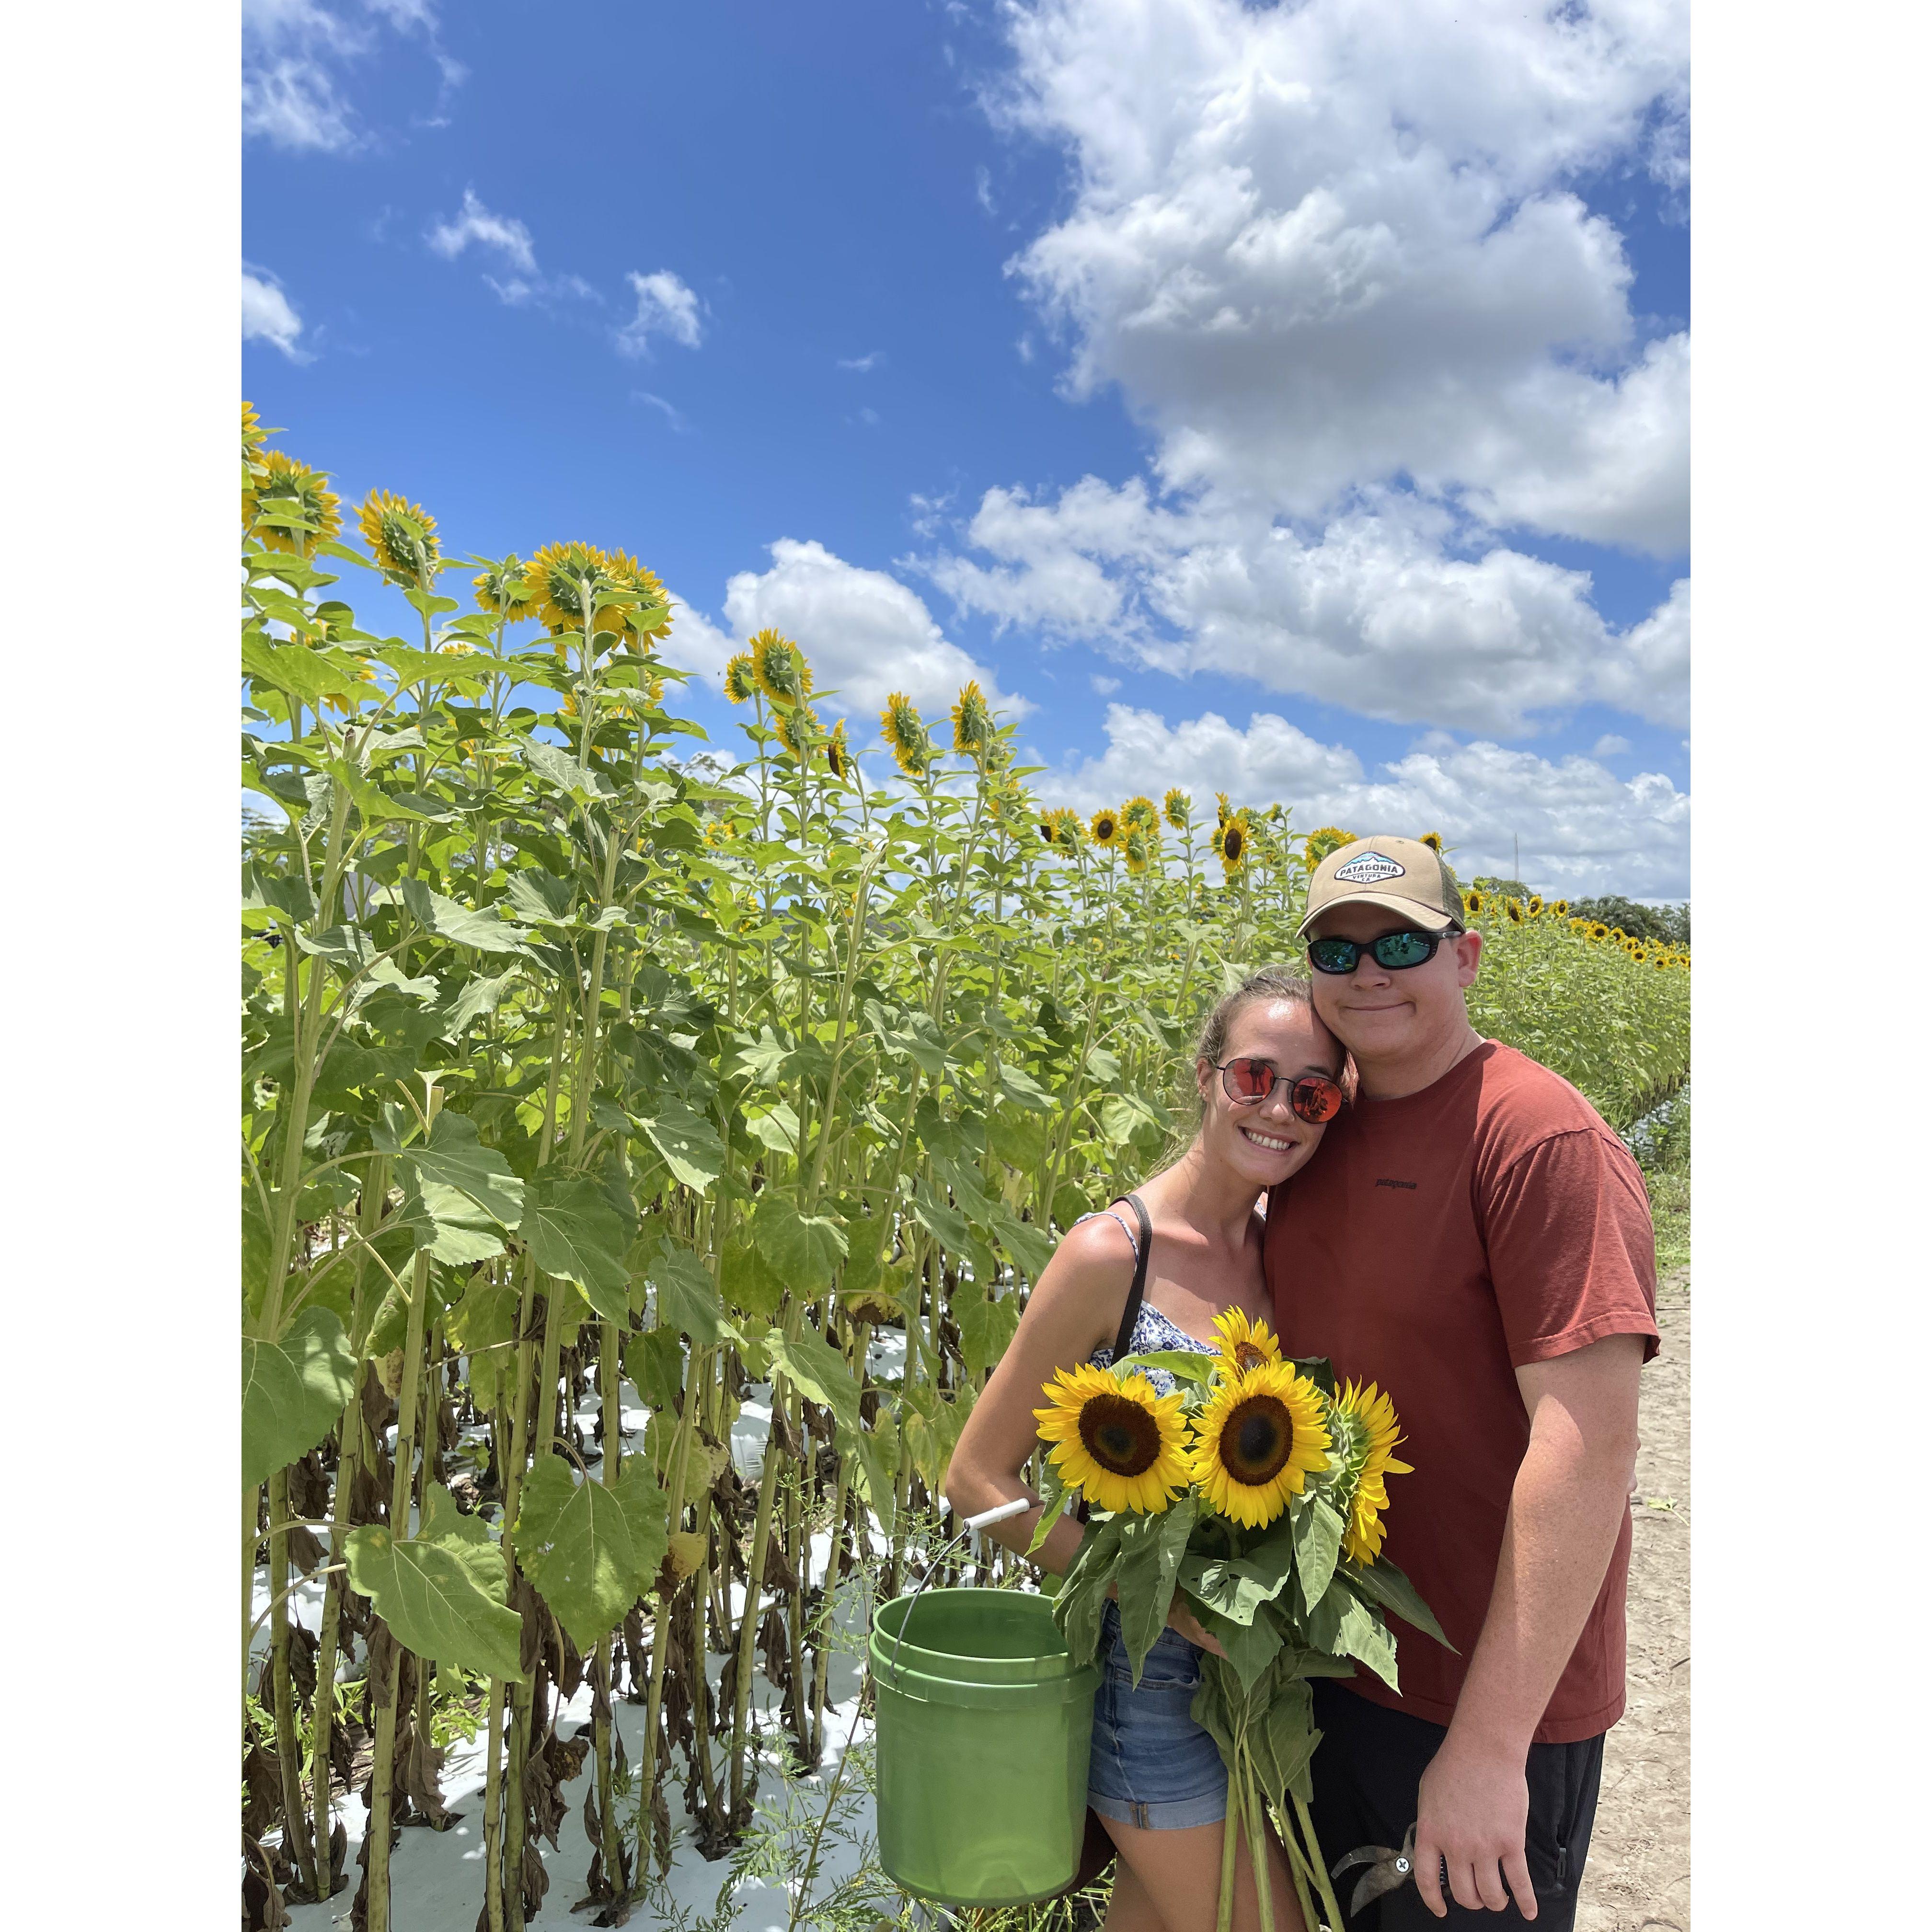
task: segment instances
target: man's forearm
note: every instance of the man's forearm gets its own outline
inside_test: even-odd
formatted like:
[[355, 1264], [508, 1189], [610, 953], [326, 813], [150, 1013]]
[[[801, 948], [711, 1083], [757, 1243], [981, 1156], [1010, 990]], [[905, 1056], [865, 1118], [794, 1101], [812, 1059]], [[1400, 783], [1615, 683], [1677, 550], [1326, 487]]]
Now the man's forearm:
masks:
[[1571, 1654], [1601, 1586], [1627, 1508], [1631, 1450], [1622, 1442], [1589, 1446], [1558, 1430], [1544, 1438], [1534, 1432], [1515, 1480], [1490, 1603], [1450, 1726], [1460, 1742], [1522, 1758]]

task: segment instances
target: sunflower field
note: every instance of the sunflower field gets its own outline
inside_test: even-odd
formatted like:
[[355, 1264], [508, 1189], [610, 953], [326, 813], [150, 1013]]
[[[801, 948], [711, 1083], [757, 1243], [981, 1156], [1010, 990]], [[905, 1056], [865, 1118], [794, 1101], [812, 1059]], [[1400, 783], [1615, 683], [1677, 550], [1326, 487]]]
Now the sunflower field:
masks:
[[[970, 685], [943, 723], [896, 696], [871, 748], [823, 722], [807, 659], [775, 632], [752, 638], [726, 674], [743, 742], [721, 757], [679, 710], [676, 637], [662, 585], [632, 556], [576, 542], [456, 566], [428, 512], [378, 491], [346, 520], [323, 474], [276, 449], [244, 406], [243, 446], [242, 1353], [241, 1754], [244, 1925], [267, 1928], [351, 1886], [358, 1932], [388, 1932], [403, 1827], [448, 1828], [442, 1772], [452, 1751], [481, 1751], [480, 1870], [453, 1928], [521, 1928], [544, 1913], [566, 1818], [580, 1815], [588, 1854], [568, 1904], [621, 1924], [686, 1841], [716, 1861], [770, 1843], [771, 1798], [821, 1762], [842, 1584], [895, 1593], [937, 1546], [950, 1448], [1060, 1229], [1149, 1172], [1187, 1122], [1178, 1095], [1201, 1012], [1257, 962], [1288, 956], [1305, 868], [1338, 827], [1298, 834], [1287, 808], [1138, 798], [1086, 818], [1035, 798], [1005, 726]], [[1471, 908], [1488, 940], [1477, 1022], [1571, 1077], [1620, 1127], [1668, 1096], [1688, 1064], [1688, 962], [1634, 950], [1535, 903]], [[406, 639], [364, 630], [340, 592], [351, 574], [414, 613]]]

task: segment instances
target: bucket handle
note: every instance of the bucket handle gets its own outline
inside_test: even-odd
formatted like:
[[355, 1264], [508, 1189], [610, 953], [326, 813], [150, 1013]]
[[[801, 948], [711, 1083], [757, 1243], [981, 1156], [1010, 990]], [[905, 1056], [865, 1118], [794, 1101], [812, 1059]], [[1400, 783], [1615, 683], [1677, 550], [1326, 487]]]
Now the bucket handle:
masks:
[[966, 1517], [962, 1528], [941, 1546], [909, 1595], [895, 1642], [892, 1666], [895, 1679], [898, 1674], [899, 1652], [916, 1599], [950, 1550], [962, 1540], [979, 1529], [1014, 1517], [1036, 1506], [1034, 1498], [1024, 1496]]

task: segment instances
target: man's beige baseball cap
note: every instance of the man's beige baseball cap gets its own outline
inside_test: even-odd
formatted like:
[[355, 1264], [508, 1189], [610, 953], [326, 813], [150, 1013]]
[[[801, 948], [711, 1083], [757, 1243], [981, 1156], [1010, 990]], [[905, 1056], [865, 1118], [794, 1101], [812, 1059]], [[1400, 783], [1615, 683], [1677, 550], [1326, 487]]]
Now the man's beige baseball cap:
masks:
[[1418, 840], [1384, 835], [1356, 839], [1324, 856], [1310, 880], [1304, 914], [1297, 935], [1304, 938], [1320, 915], [1340, 905], [1367, 904], [1399, 915], [1424, 930], [1438, 932], [1463, 922], [1461, 896], [1448, 866], [1434, 848]]

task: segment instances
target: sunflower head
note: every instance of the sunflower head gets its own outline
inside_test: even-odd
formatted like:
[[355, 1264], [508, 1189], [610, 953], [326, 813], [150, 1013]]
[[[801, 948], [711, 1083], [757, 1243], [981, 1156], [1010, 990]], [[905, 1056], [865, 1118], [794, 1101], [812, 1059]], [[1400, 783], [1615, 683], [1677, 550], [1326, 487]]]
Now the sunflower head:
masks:
[[626, 552], [610, 552], [607, 561], [610, 575], [616, 587], [628, 592], [636, 602], [630, 606], [614, 605], [600, 611], [598, 628], [614, 629], [624, 647], [636, 650], [650, 650], [651, 641], [670, 631], [669, 596], [657, 575]]
[[880, 716], [881, 730], [902, 772], [915, 780], [924, 779], [934, 752], [917, 710], [908, 695], [902, 692], [890, 693]]
[[1305, 842], [1305, 861], [1311, 869], [1330, 853], [1354, 842], [1356, 835], [1340, 826], [1330, 826], [1316, 829], [1307, 835]]
[[578, 542], [542, 547], [525, 567], [524, 576], [540, 620], [556, 638], [582, 632], [587, 619], [596, 630], [596, 614], [612, 584], [608, 556], [598, 548]]
[[812, 690], [812, 678], [809, 667], [797, 644], [769, 627], [754, 634], [747, 643], [755, 681], [767, 700], [780, 707], [805, 704]]
[[1087, 837], [1086, 825], [1078, 814], [1070, 807], [1057, 808], [1051, 815], [1053, 826], [1052, 841], [1056, 849], [1070, 856], [1077, 854]]
[[422, 507], [392, 492], [373, 489], [359, 509], [358, 528], [383, 576], [410, 589], [422, 587], [440, 567], [440, 546], [434, 518]]
[[1036, 828], [1042, 842], [1050, 846], [1054, 843], [1058, 825], [1058, 812], [1054, 808], [1043, 808], [1039, 812], [1036, 820]]
[[1126, 800], [1120, 810], [1123, 824], [1130, 828], [1138, 827], [1157, 835], [1159, 812], [1151, 800], [1144, 795], [1137, 795]]
[[1177, 831], [1186, 832], [1191, 820], [1192, 801], [1190, 795], [1178, 787], [1170, 788], [1165, 793], [1162, 805], [1162, 813], [1168, 825]]
[[730, 701], [735, 704], [748, 702], [758, 688], [752, 654], [746, 651], [735, 653], [728, 659], [724, 680], [725, 692]]
[[1228, 795], [1223, 791], [1217, 791], [1215, 794], [1216, 802], [1216, 830], [1226, 824], [1234, 814]]
[[1512, 897], [1507, 899], [1505, 910], [1509, 920], [1512, 924], [1521, 924], [1524, 917], [1523, 907], [1521, 902]]
[[1592, 922], [1589, 928], [1590, 937], [1595, 941], [1606, 940], [1610, 936], [1610, 929], [1603, 922]]
[[1138, 824], [1126, 826], [1122, 836], [1121, 845], [1126, 867], [1130, 873], [1139, 875], [1148, 872], [1153, 848], [1146, 827]]
[[990, 748], [994, 740], [992, 716], [976, 679], [963, 686], [951, 710], [954, 750], [976, 756]]
[[244, 399], [242, 404], [242, 455], [244, 469], [260, 460], [260, 453], [270, 431], [264, 428], [253, 405]]
[[1119, 844], [1121, 836], [1121, 819], [1120, 813], [1115, 808], [1103, 807], [1094, 813], [1090, 822], [1090, 835], [1094, 843], [1104, 849], [1113, 849]]
[[524, 578], [524, 566], [513, 554], [500, 563], [490, 565], [472, 580], [478, 609], [510, 622], [520, 621], [535, 614], [536, 606], [532, 588]]
[[1530, 919], [1536, 919], [1541, 916], [1545, 908], [1544, 901], [1540, 894], [1532, 894], [1527, 902], [1526, 910]]
[[1566, 898], [1559, 898], [1552, 903], [1550, 909], [1553, 916], [1562, 918], [1567, 918], [1570, 913], [1570, 904]]
[[1292, 1496], [1303, 1493], [1306, 1476], [1328, 1468], [1330, 1438], [1322, 1393], [1314, 1383], [1286, 1363], [1272, 1363], [1218, 1382], [1198, 1415], [1190, 1456], [1193, 1480], [1215, 1510], [1246, 1528], [1262, 1528], [1281, 1514]]
[[775, 722], [776, 733], [782, 746], [801, 766], [808, 762], [812, 749], [824, 736], [818, 717], [808, 704], [802, 703], [776, 707]]
[[1482, 912], [1485, 904], [1484, 896], [1478, 890], [1472, 890], [1466, 894], [1464, 901], [1466, 910], [1472, 917], [1479, 916]]
[[846, 722], [842, 718], [825, 742], [825, 754], [827, 764], [834, 777], [843, 782], [851, 778], [854, 770], [847, 735]]
[[1040, 1437], [1064, 1480], [1100, 1508], [1148, 1514], [1165, 1510], [1189, 1480], [1182, 1392], [1160, 1396], [1144, 1376], [1085, 1364], [1072, 1370], [1058, 1370], [1053, 1381], [1042, 1385], [1048, 1405], [1034, 1412]]
[[1443, 842], [1442, 836], [1438, 832], [1431, 831], [1423, 835], [1420, 842], [1436, 853], [1439, 856], [1443, 850]]
[[1388, 1474], [1412, 1473], [1412, 1466], [1396, 1459], [1393, 1452], [1402, 1439], [1391, 1400], [1372, 1382], [1365, 1388], [1351, 1380], [1336, 1399], [1332, 1410], [1335, 1452], [1341, 1480], [1352, 1491], [1342, 1547], [1345, 1556], [1358, 1564], [1372, 1564], [1380, 1552], [1385, 1532], [1381, 1518], [1389, 1506], [1384, 1480]]
[[327, 490], [328, 476], [278, 451], [268, 452], [255, 466], [250, 486], [244, 489], [242, 502], [243, 521], [265, 548], [309, 558], [322, 541], [333, 538], [340, 530], [339, 499]]
[[1231, 1307], [1212, 1324], [1221, 1342], [1218, 1365], [1220, 1373], [1235, 1378], [1258, 1367], [1282, 1361], [1281, 1346], [1264, 1321], [1251, 1321], [1244, 1310]]
[[1250, 828], [1245, 814], [1232, 816], [1217, 832], [1215, 848], [1226, 873], [1231, 876], [1240, 870], [1246, 858], [1250, 838]]

